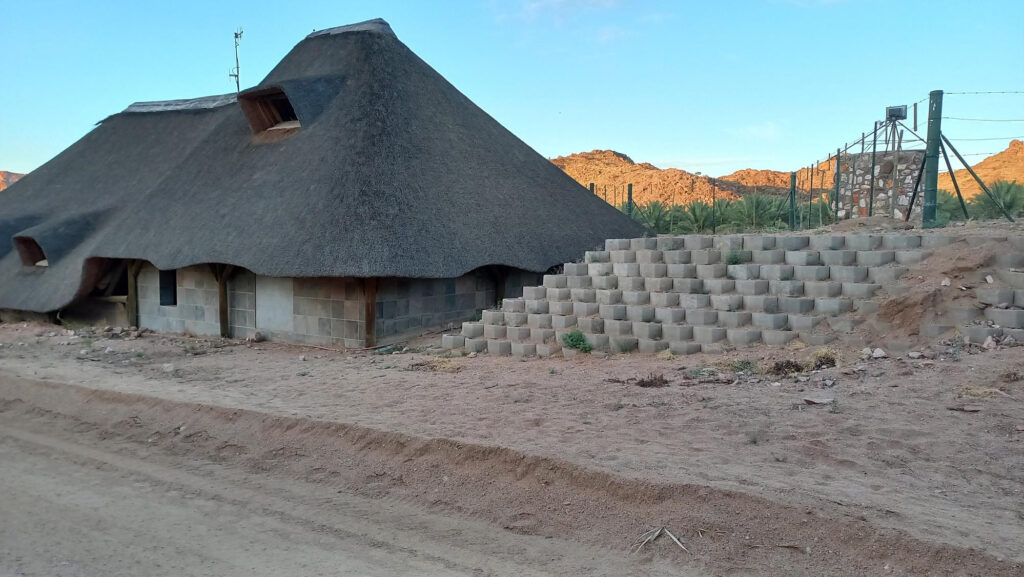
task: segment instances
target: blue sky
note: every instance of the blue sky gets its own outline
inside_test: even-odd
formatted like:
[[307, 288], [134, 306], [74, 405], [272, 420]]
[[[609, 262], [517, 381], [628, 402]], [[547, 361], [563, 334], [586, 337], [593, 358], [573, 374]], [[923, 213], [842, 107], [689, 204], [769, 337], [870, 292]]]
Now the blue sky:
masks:
[[[232, 32], [241, 25], [245, 30], [241, 50], [243, 88], [257, 83], [292, 46], [313, 30], [379, 17], [388, 20], [400, 39], [484, 109], [546, 157], [599, 148], [611, 148], [656, 165], [720, 175], [742, 168], [795, 169], [820, 159], [870, 128], [888, 105], [918, 102], [931, 90], [974, 91], [1024, 90], [1024, 2], [1009, 0], [944, 1], [822, 0], [644, 1], [609, 0], [349, 1], [88, 2], [0, 0], [0, 169], [24, 172], [39, 166], [88, 132], [96, 122], [136, 101], [183, 98], [234, 91], [226, 72], [233, 65]], [[974, 162], [1007, 146], [1008, 140], [957, 140], [1024, 135], [1024, 123], [949, 121], [944, 130]], [[970, 118], [1024, 119], [1024, 95], [947, 95], [945, 115]]]

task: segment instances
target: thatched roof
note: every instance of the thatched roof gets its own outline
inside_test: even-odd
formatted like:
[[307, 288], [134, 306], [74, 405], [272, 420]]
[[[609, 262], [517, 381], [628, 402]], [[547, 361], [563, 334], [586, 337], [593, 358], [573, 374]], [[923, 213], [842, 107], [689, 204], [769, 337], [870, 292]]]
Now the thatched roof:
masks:
[[[259, 85], [241, 94], [243, 99], [276, 87], [287, 95], [302, 128], [280, 139], [256, 136], [233, 95], [156, 103], [139, 103], [104, 120], [82, 139], [0, 195], [0, 308], [46, 311], [66, 306], [83, 286], [84, 263], [91, 257], [146, 259], [163, 270], [208, 262], [233, 264], [269, 276], [352, 276], [453, 277], [484, 265], [503, 265], [537, 271], [577, 257], [606, 238], [638, 235], [637, 225], [584, 189], [491, 118], [400, 42], [383, 20], [317, 32], [300, 42]], [[38, 241], [50, 264], [46, 269], [23, 266], [10, 241], [15, 236]]]

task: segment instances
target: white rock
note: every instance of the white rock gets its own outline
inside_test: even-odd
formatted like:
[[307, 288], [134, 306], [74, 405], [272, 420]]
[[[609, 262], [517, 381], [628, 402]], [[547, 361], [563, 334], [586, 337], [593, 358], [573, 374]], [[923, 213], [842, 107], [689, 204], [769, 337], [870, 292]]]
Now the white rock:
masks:
[[88, 354], [90, 352], [86, 349], [83, 349], [79, 351], [79, 355], [81, 355], [83, 356]]
[[873, 352], [871, 348], [867, 347], [862, 350], [862, 358], [867, 358], [871, 356]]
[[986, 283], [991, 284], [995, 281], [991, 275], [986, 275], [985, 279]]
[[997, 348], [998, 345], [992, 336], [988, 336], [984, 342], [983, 345], [984, 348], [990, 350]]
[[306, 361], [307, 359], [308, 358], [304, 355], [299, 355], [299, 361]]
[[871, 353], [871, 357], [875, 359], [887, 358], [888, 356], [886, 352], [880, 348], [875, 348]]
[[951, 279], [947, 277], [941, 281], [941, 286], [946, 287], [952, 286], [951, 285]]
[[172, 373], [175, 369], [174, 365], [171, 363], [166, 363], [161, 366], [163, 372], [168, 373]]
[[912, 351], [908, 353], [908, 357], [912, 359], [918, 359], [923, 358], [924, 354], [922, 352], [916, 351]]
[[109, 354], [113, 352], [113, 349], [110, 347], [106, 347], [105, 351], [103, 351], [107, 354]]

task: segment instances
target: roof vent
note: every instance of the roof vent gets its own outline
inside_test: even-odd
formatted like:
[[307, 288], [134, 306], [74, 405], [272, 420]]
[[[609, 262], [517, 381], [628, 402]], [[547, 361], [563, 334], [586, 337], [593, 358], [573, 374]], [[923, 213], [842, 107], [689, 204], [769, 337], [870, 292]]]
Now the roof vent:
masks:
[[280, 88], [269, 88], [269, 89], [246, 93], [239, 97], [239, 102], [254, 134], [258, 134], [268, 131], [285, 131], [292, 132], [300, 129], [300, 123], [292, 105], [287, 96]]

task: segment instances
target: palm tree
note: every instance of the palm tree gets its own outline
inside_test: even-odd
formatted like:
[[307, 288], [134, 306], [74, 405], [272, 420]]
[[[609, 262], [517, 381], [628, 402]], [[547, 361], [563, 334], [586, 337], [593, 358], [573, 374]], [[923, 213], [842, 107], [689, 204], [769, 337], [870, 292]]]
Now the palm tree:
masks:
[[[990, 187], [992, 194], [1012, 217], [1018, 217], [1024, 210], [1024, 186], [1016, 182], [998, 181]], [[970, 203], [969, 212], [972, 218], [984, 219], [1003, 218], [1003, 212], [995, 202], [987, 195], [983, 193], [974, 198]]]
[[674, 216], [674, 227], [673, 234], [686, 234], [703, 233], [711, 230], [712, 226], [712, 210], [710, 205], [702, 201], [695, 200], [685, 205], [680, 205], [672, 209], [679, 209]]

